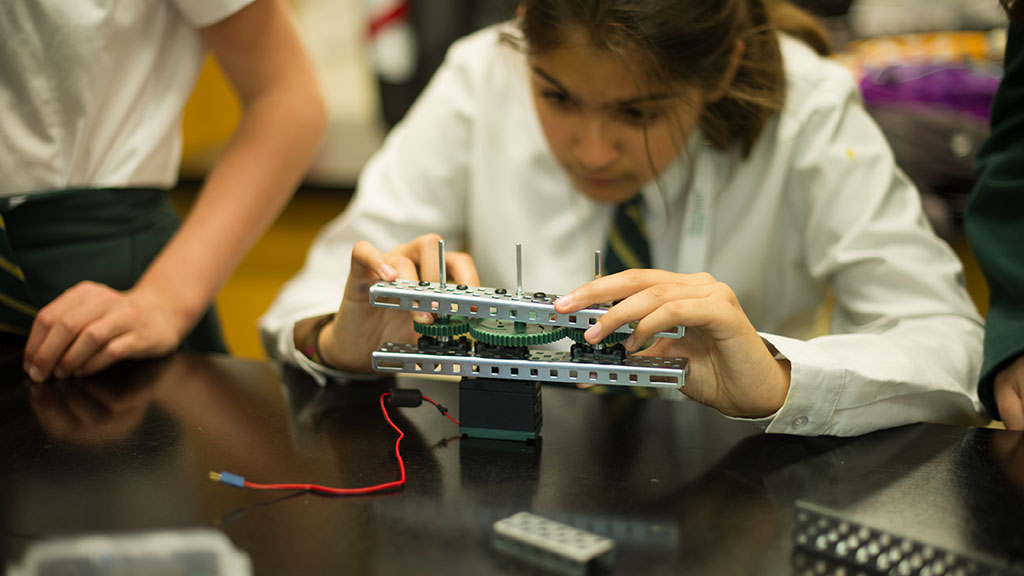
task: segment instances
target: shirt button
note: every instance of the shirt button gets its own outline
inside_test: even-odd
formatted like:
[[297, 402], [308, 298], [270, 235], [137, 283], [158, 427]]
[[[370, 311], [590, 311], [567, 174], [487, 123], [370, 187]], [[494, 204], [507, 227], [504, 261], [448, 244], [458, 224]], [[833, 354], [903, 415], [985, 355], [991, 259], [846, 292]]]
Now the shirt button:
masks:
[[800, 428], [804, 426], [808, 423], [808, 418], [805, 416], [799, 416], [792, 421], [793, 426], [796, 428]]

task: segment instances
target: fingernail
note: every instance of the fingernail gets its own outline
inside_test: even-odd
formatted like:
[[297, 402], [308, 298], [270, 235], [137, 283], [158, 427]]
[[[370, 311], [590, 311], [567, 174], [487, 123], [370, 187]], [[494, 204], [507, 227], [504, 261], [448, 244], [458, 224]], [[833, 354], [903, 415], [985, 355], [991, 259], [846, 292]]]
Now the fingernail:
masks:
[[597, 340], [600, 336], [601, 331], [602, 329], [601, 324], [602, 323], [598, 322], [588, 328], [584, 334], [585, 339], [589, 340]]
[[573, 297], [571, 293], [562, 296], [558, 298], [555, 302], [556, 305], [560, 307], [570, 307], [573, 302]]
[[421, 323], [430, 323], [432, 320], [432, 315], [428, 313], [415, 313], [415, 321]]
[[38, 368], [34, 366], [29, 366], [28, 374], [31, 380], [37, 383], [42, 383], [45, 379], [42, 373]]
[[624, 347], [628, 350], [632, 350], [635, 344], [635, 339], [633, 335], [630, 335], [624, 343]]
[[397, 273], [393, 267], [385, 263], [380, 266], [379, 274], [383, 280], [392, 281], [397, 277]]

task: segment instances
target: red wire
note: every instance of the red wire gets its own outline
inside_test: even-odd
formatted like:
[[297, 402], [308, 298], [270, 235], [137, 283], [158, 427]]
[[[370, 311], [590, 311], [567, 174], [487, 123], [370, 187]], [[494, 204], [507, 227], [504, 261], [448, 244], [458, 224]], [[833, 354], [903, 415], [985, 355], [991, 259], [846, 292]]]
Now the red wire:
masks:
[[[266, 484], [244, 481], [244, 487], [260, 490], [297, 490], [310, 491], [334, 495], [360, 495], [380, 492], [402, 487], [406, 481], [406, 474], [404, 462], [400, 452], [400, 444], [405, 434], [391, 419], [386, 408], [385, 399], [392, 394], [386, 391], [380, 398], [381, 410], [387, 422], [398, 434], [395, 444], [395, 453], [400, 471], [400, 476], [398, 480], [360, 488], [337, 488], [314, 484], [283, 483], [279, 484]], [[423, 396], [424, 399], [441, 409], [440, 405], [431, 398]], [[441, 411], [454, 423], [459, 424], [445, 409]]]
[[457, 425], [460, 424], [458, 420], [454, 419], [446, 409], [442, 407], [439, 403], [432, 399], [424, 395], [421, 397], [434, 405], [450, 420]]

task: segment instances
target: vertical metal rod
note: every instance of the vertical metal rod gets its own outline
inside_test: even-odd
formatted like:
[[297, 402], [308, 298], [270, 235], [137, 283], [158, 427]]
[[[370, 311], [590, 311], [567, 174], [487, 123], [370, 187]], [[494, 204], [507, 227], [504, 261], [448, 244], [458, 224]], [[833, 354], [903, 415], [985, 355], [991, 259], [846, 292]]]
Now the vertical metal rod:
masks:
[[[601, 250], [596, 250], [594, 259], [595, 275], [595, 279], [598, 279], [602, 277], [601, 262]], [[593, 345], [593, 350], [602, 350], [606, 347], [602, 342]]]
[[441, 291], [446, 290], [446, 270], [445, 249], [444, 240], [440, 239], [438, 242], [439, 274]]
[[[439, 281], [441, 293], [446, 290], [446, 269], [445, 246], [443, 239], [439, 239], [438, 244], [439, 272]], [[447, 311], [443, 310], [439, 310], [438, 318], [443, 322], [448, 316]], [[442, 341], [447, 341], [447, 338], [441, 338]]]
[[517, 277], [517, 298], [522, 298], [523, 294], [522, 283], [522, 247], [521, 243], [516, 243], [516, 255]]

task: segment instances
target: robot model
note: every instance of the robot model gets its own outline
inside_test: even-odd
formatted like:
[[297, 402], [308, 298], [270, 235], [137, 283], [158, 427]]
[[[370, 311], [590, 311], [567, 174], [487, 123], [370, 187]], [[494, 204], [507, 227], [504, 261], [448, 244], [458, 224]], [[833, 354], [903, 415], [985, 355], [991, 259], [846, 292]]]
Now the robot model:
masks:
[[[556, 313], [553, 303], [559, 296], [542, 292], [527, 293], [522, 290], [522, 246], [517, 243], [517, 288], [514, 293], [504, 289], [447, 284], [446, 280], [444, 240], [439, 242], [440, 282], [398, 280], [374, 284], [369, 291], [372, 306], [435, 314], [433, 324], [413, 323], [420, 336], [417, 345], [386, 343], [372, 354], [373, 368], [381, 372], [460, 376], [460, 432], [469, 437], [531, 441], [539, 437], [542, 422], [541, 383], [605, 385], [679, 389], [684, 385], [689, 363], [685, 358], [629, 357], [621, 343], [634, 331], [630, 324], [621, 327], [599, 344], [588, 344], [582, 334], [605, 314], [611, 305], [603, 305], [567, 314]], [[532, 348], [564, 339], [575, 341], [568, 352]], [[672, 331], [658, 333], [656, 337], [681, 338], [685, 330], [681, 326]], [[595, 274], [600, 277], [600, 251], [595, 256]]]

